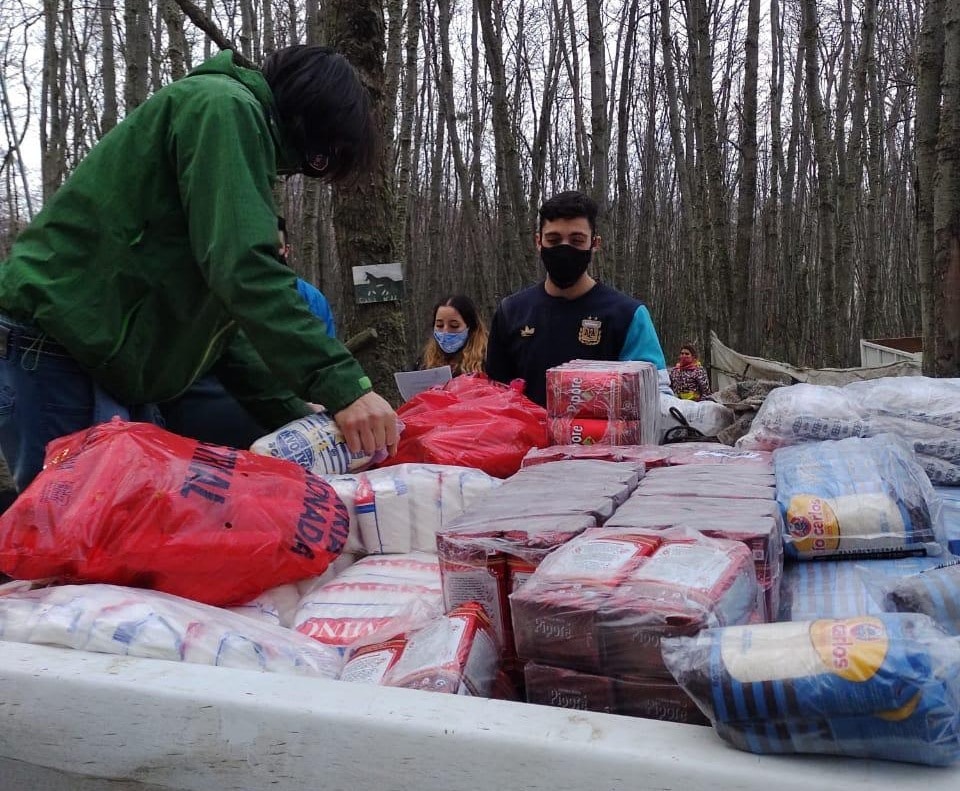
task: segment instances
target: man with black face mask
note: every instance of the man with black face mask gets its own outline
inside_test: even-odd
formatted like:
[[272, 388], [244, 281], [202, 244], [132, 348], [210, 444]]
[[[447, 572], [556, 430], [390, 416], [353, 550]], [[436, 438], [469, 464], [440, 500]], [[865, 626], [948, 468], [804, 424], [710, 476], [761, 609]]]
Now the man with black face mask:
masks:
[[546, 370], [574, 359], [619, 360], [643, 360], [657, 366], [663, 393], [670, 393], [664, 355], [648, 310], [643, 303], [594, 279], [587, 271], [594, 251], [599, 248], [600, 238], [596, 231], [598, 205], [588, 196], [576, 190], [555, 195], [540, 206], [539, 229], [535, 239], [546, 276], [544, 281], [505, 298], [498, 307], [492, 322], [487, 351], [486, 370], [491, 378], [506, 383], [517, 378], [525, 379], [527, 396], [541, 405], [546, 405]]

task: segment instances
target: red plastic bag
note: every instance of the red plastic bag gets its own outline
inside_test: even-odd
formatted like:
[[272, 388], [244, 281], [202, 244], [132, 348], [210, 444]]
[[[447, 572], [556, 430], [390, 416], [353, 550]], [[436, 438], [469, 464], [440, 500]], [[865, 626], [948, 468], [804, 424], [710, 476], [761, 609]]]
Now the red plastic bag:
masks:
[[68, 582], [100, 582], [155, 589], [213, 605], [241, 604], [272, 587], [321, 574], [344, 547], [349, 527], [347, 508], [327, 483], [293, 463], [187, 439], [152, 425], [115, 420], [53, 441], [47, 447], [44, 470], [0, 519], [0, 571], [18, 579], [59, 578]]
[[533, 447], [547, 446], [546, 411], [526, 397], [518, 390], [477, 375], [463, 375], [452, 380], [442, 387], [427, 390], [411, 399], [398, 410], [398, 415], [404, 423], [397, 454], [382, 465], [415, 462], [474, 467], [496, 477], [508, 477], [519, 470], [524, 454]]

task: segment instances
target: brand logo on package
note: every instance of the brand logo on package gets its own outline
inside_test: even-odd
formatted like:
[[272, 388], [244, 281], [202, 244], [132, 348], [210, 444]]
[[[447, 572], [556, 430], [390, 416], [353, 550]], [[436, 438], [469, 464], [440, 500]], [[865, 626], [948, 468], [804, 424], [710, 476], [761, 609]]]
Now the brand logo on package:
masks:
[[601, 336], [602, 322], [595, 317], [589, 317], [582, 320], [578, 335], [578, 339], [582, 345], [594, 346], [600, 344]]

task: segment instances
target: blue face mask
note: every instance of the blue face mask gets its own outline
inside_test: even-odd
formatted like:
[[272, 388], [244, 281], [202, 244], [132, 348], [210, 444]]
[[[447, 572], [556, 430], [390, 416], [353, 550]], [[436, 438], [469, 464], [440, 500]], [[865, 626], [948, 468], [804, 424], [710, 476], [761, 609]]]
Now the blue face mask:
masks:
[[466, 343], [469, 335], [469, 330], [465, 330], [459, 333], [453, 333], [443, 332], [434, 329], [434, 338], [444, 353], [449, 354], [453, 354], [461, 350]]

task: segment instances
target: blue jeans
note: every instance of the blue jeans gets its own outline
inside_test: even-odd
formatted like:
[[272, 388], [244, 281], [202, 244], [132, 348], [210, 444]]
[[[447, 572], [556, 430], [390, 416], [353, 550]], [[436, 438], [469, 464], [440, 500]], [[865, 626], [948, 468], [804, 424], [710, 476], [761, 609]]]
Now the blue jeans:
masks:
[[108, 394], [72, 359], [64, 348], [47, 337], [35, 326], [19, 323], [0, 314], [0, 448], [7, 462], [18, 491], [22, 491], [42, 469], [46, 444], [52, 440], [108, 420], [115, 415], [125, 419], [161, 424], [159, 413], [154, 405], [121, 405]]

